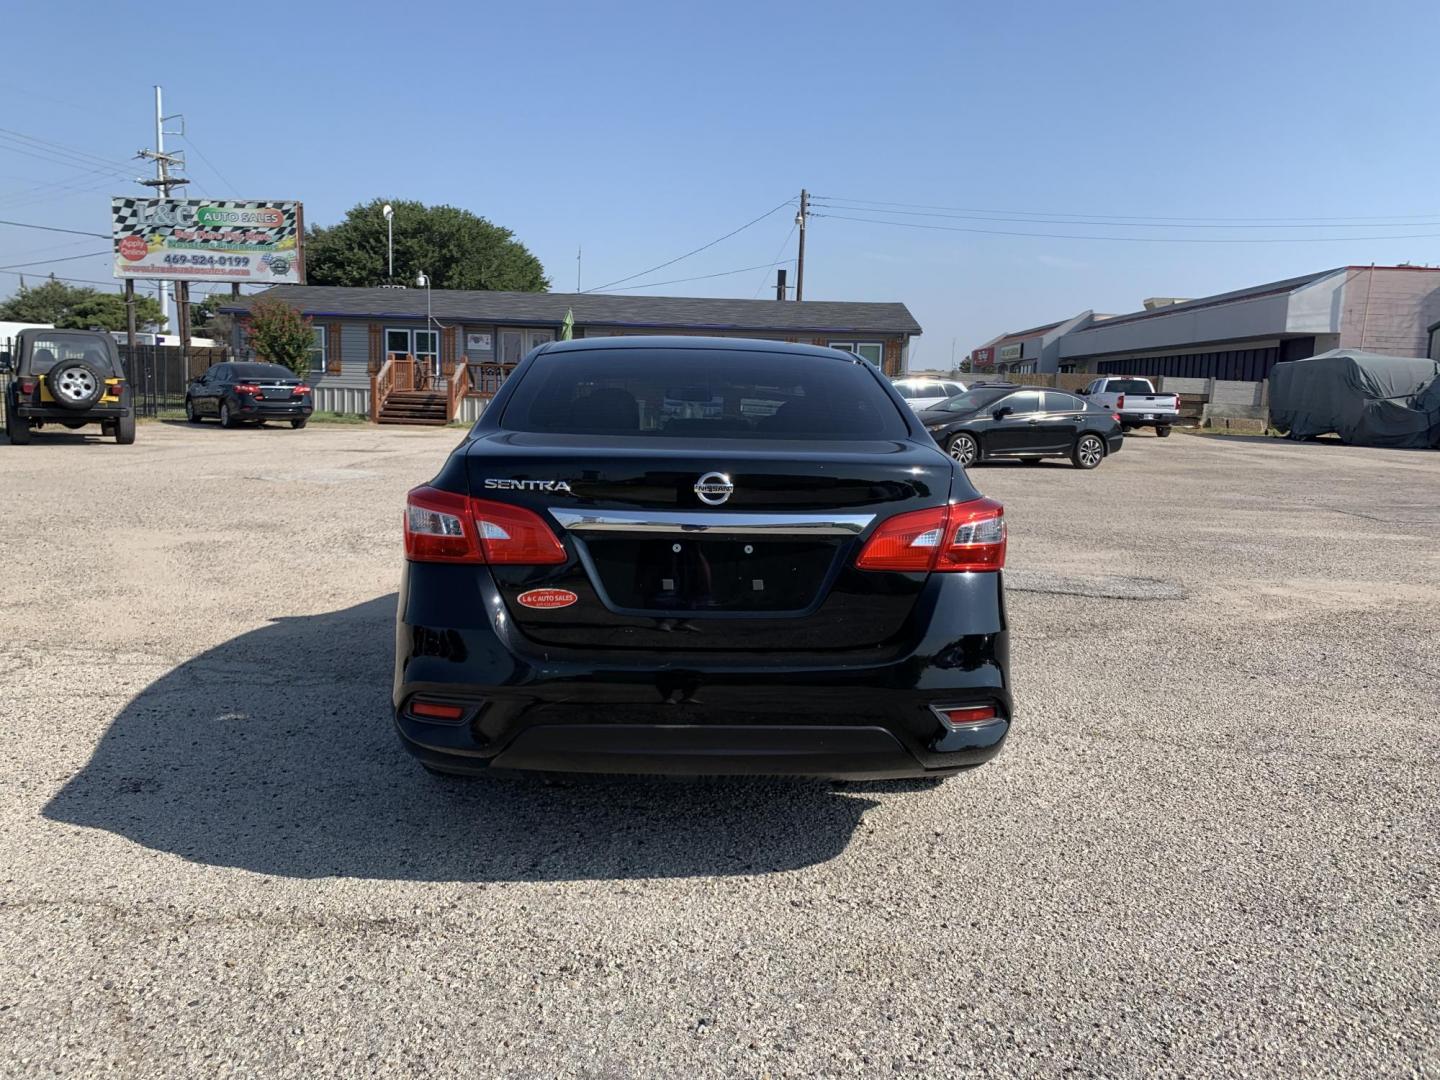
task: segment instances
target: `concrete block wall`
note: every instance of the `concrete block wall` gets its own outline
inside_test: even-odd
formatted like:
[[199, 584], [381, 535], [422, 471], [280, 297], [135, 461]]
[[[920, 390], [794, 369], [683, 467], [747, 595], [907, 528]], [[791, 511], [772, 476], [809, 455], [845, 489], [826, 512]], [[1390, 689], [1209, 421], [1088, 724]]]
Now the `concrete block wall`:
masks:
[[1339, 347], [1400, 356], [1424, 357], [1428, 348], [1427, 327], [1440, 320], [1440, 270], [1403, 267], [1354, 268], [1343, 289]]

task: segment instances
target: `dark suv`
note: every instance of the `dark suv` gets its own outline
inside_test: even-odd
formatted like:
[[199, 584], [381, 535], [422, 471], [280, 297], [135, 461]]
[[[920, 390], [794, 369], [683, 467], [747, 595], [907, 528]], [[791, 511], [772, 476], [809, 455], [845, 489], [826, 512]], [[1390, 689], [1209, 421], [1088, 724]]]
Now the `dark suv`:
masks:
[[114, 340], [109, 334], [92, 331], [30, 328], [19, 331], [12, 352], [0, 353], [0, 369], [12, 372], [6, 400], [6, 432], [12, 445], [28, 445], [33, 431], [51, 422], [72, 430], [97, 422], [103, 434], [124, 445], [135, 442], [135, 418], [133, 405]]
[[1003, 509], [974, 489], [962, 466], [939, 449], [887, 379], [862, 358], [832, 349], [751, 340], [648, 337], [577, 340], [546, 345], [525, 358], [433, 480], [408, 494], [393, 703], [401, 740], [432, 772], [477, 774], [492, 766], [573, 771], [808, 774], [844, 778], [944, 777], [997, 754], [1012, 718], [1002, 574], [1006, 545]]

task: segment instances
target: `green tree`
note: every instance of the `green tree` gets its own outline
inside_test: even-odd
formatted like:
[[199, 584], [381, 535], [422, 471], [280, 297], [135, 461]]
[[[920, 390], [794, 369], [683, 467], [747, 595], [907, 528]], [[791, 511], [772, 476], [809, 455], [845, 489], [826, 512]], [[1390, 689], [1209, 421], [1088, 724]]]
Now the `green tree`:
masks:
[[[51, 323], [60, 328], [122, 331], [126, 329], [125, 301], [122, 294], [103, 292], [87, 287], [73, 287], [52, 278], [37, 286], [23, 287], [12, 297], [0, 304], [0, 320], [45, 323]], [[136, 294], [137, 329], [164, 327], [160, 303], [155, 298]]]
[[[546, 292], [550, 286], [541, 262], [507, 230], [468, 211], [447, 205], [427, 206], [417, 201], [390, 201], [393, 208], [395, 284], [412, 285], [419, 272], [428, 274], [434, 288]], [[386, 201], [378, 198], [350, 209], [343, 221], [331, 227], [313, 227], [306, 232], [305, 261], [308, 284], [365, 287], [387, 283], [387, 225], [382, 210]]]
[[232, 299], [228, 294], [212, 293], [199, 302], [191, 305], [191, 324], [193, 336], [213, 339], [223, 344], [229, 343], [232, 329], [232, 316], [221, 313], [219, 309], [224, 305], [230, 303]]
[[259, 299], [251, 307], [247, 318], [249, 342], [259, 359], [285, 366], [303, 379], [310, 371], [309, 355], [314, 345], [312, 320], [281, 300]]

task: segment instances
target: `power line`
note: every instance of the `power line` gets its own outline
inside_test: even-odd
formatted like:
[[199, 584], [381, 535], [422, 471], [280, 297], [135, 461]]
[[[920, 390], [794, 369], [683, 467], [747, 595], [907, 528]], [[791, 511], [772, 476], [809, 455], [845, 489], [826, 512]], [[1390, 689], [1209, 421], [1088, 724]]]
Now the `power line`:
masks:
[[927, 230], [1016, 237], [1164, 244], [1244, 244], [1334, 242], [1347, 242], [1440, 237], [1440, 232], [1370, 236], [1324, 237], [1230, 237], [1226, 238], [1196, 237], [1146, 237], [1062, 234], [982, 229], [857, 217], [817, 212], [810, 216]]
[[[846, 197], [814, 196], [813, 198], [833, 202], [860, 203], [875, 206], [885, 206], [979, 214], [1016, 214], [1049, 217], [1090, 217], [1115, 218], [1132, 221], [1204, 221], [1227, 222], [1302, 221], [1333, 222], [1338, 221], [1376, 222], [1389, 220], [1402, 221], [1440, 216], [1433, 212], [1402, 215], [1380, 216], [1349, 215], [1334, 217], [1210, 217], [1197, 215], [1169, 217], [1134, 215], [1116, 215], [1090, 212], [1038, 211], [1003, 209], [982, 209], [879, 201]], [[1423, 222], [1410, 221], [1415, 224]]]
[[107, 239], [112, 239], [106, 234], [22, 222], [0, 219], [0, 225], [32, 229]]
[[127, 175], [132, 167], [126, 162], [121, 162], [10, 129], [0, 127], [0, 142], [7, 144], [7, 149], [34, 157], [45, 157], [49, 160], [95, 168], [105, 168], [122, 175]]
[[[729, 271], [679, 279], [628, 286], [624, 289], [604, 290], [603, 291], [630, 291], [667, 285], [715, 278], [745, 273], [767, 268], [763, 264]], [[795, 262], [794, 258], [782, 261], [786, 263]], [[602, 291], [598, 289], [587, 290], [587, 292], [593, 292]], [[781, 263], [768, 264], [772, 267]]]
[[770, 272], [781, 264], [781, 256], [788, 245], [798, 226], [798, 222], [792, 222], [790, 229], [779, 247], [773, 260], [766, 268], [766, 273], [762, 278], [751, 298], [756, 299], [768, 282]]
[[[114, 280], [104, 281], [93, 279], [81, 279], [70, 277], [65, 277], [52, 274], [43, 274], [39, 275], [31, 274], [32, 278], [39, 277], [47, 281], [52, 279], [59, 281], [81, 284], [96, 285], [110, 288], [123, 289], [122, 285]], [[13, 270], [0, 270], [0, 272], [23, 279], [26, 275], [19, 271]]]
[[8, 270], [40, 265], [47, 265], [53, 263], [72, 261], [100, 256], [110, 256], [113, 252], [108, 249], [103, 251], [60, 258], [38, 260], [31, 262], [12, 264], [0, 268], [0, 270]]
[[181, 136], [190, 148], [194, 149], [197, 154], [216, 176], [239, 198], [241, 197], [239, 191], [209, 159], [187, 134], [181, 132]]
[[734, 230], [693, 250], [643, 271], [585, 290], [585, 292], [596, 292], [609, 289], [613, 286], [653, 273], [708, 249], [764, 220], [780, 210], [794, 203], [794, 199], [790, 198]]
[[1387, 226], [1378, 221], [1349, 223], [1340, 221], [1303, 223], [1279, 222], [1272, 224], [1244, 223], [1227, 224], [1211, 222], [1095, 220], [1033, 217], [984, 216], [977, 214], [953, 214], [930, 211], [911, 211], [896, 209], [878, 209], [825, 202], [816, 204], [825, 208], [870, 214], [884, 214], [972, 221], [1030, 223], [1039, 224], [1118, 227], [1158, 229], [1275, 229], [1403, 227], [1440, 225], [1440, 219], [1406, 221]]

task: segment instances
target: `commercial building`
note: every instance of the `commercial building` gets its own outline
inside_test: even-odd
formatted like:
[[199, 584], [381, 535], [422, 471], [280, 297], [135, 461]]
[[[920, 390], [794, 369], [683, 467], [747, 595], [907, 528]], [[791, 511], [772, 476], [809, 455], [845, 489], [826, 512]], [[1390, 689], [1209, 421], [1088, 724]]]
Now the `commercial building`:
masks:
[[332, 287], [281, 285], [221, 309], [237, 316], [234, 346], [238, 355], [249, 355], [243, 322], [251, 304], [261, 297], [283, 301], [312, 319], [315, 333], [312, 380], [318, 409], [375, 415], [384, 403], [371, 398], [387, 389], [386, 381], [375, 382], [388, 361], [409, 365], [429, 393], [444, 393], [461, 365], [466, 369], [456, 417], [473, 419], [524, 355], [540, 344], [559, 338], [568, 315], [576, 338], [633, 334], [673, 334], [763, 338], [842, 348], [858, 353], [894, 376], [906, 370], [910, 340], [922, 329], [903, 303], [752, 300], [553, 293]]
[[1409, 356], [1425, 356], [1435, 347], [1440, 327], [1440, 268], [1405, 266], [1345, 266], [1198, 299], [1156, 298], [1138, 312], [1112, 316], [1086, 312], [1064, 321], [995, 340], [997, 370], [1008, 372], [1086, 372], [1252, 381], [1264, 380], [1277, 362], [1303, 358], [1338, 347]]

